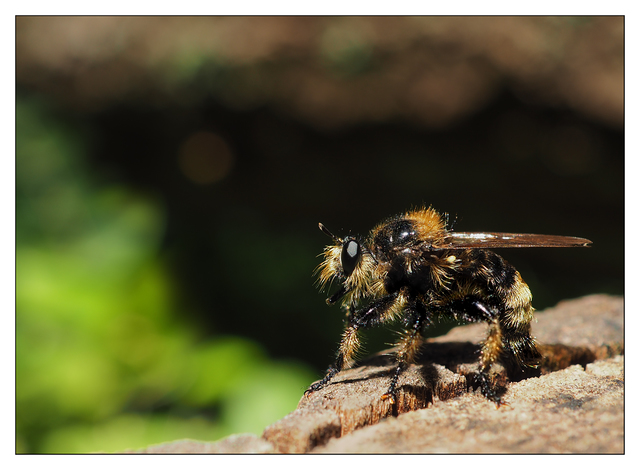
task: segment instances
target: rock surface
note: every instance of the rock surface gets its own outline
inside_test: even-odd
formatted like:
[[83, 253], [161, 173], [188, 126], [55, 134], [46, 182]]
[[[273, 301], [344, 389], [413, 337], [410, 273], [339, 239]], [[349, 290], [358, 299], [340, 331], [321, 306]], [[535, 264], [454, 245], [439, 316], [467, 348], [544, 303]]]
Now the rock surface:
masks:
[[273, 453], [274, 449], [273, 445], [253, 434], [249, 433], [243, 434], [236, 434], [215, 442], [208, 442], [189, 439], [185, 439], [151, 446], [134, 453], [161, 454], [223, 454], [256, 453]]
[[[380, 398], [388, 386], [389, 374], [394, 366], [388, 350], [370, 358], [355, 368], [341, 372], [324, 389], [302, 398], [296, 410], [265, 429], [262, 437], [247, 434], [237, 435], [212, 443], [185, 440], [150, 447], [142, 451], [149, 453], [507, 453], [624, 453], [624, 391], [623, 298], [603, 295], [594, 295], [561, 303], [538, 314], [533, 330], [545, 357], [538, 377], [519, 377], [506, 384], [505, 405], [498, 407], [473, 390], [471, 376], [476, 367], [477, 345], [483, 338], [486, 326], [477, 324], [455, 328], [446, 335], [426, 342], [418, 362], [407, 369], [400, 378], [398, 400], [394, 406]], [[497, 370], [498, 380], [506, 380], [506, 372]]]
[[467, 394], [448, 401], [438, 401], [428, 408], [388, 418], [376, 425], [364, 428], [338, 439], [331, 439], [324, 445], [313, 448], [313, 452], [331, 453], [624, 453], [623, 400], [624, 384], [622, 379], [623, 361], [621, 356], [590, 364], [586, 370], [578, 364], [558, 372], [512, 384], [505, 398], [510, 405], [497, 408], [478, 394]]

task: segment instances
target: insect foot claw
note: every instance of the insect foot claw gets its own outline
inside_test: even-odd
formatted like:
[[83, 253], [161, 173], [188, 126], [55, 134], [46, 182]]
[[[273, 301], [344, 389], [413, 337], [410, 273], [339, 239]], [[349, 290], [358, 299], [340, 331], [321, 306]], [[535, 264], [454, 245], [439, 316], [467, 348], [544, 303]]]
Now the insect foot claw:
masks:
[[312, 384], [304, 393], [305, 396], [308, 396], [314, 392], [319, 390], [319, 389], [323, 388], [324, 384], [320, 383], [322, 382], [319, 382]]
[[314, 392], [324, 388], [335, 375], [337, 371], [336, 369], [330, 369], [326, 376], [321, 380], [312, 384], [305, 392], [304, 395], [307, 396]]
[[479, 383], [480, 391], [485, 398], [495, 403], [497, 409], [504, 405], [509, 405], [502, 398], [506, 391], [506, 387], [495, 383], [494, 384], [486, 370], [484, 371], [479, 371], [476, 376], [476, 379]]
[[509, 403], [505, 401], [501, 398], [499, 398], [499, 399], [495, 401], [496, 407], [496, 409], [498, 409], [502, 406], [504, 406], [509, 407]]
[[381, 400], [384, 401], [390, 401], [388, 402], [392, 405], [395, 404], [396, 401], [394, 395], [389, 393], [386, 393], [381, 396]]

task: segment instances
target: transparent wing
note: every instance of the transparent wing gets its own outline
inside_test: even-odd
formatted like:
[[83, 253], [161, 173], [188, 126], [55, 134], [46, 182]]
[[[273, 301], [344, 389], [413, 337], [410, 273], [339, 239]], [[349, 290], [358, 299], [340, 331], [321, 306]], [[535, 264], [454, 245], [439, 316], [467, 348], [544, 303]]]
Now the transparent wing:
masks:
[[455, 249], [478, 248], [519, 248], [542, 247], [582, 247], [589, 246], [592, 242], [587, 239], [575, 237], [532, 234], [487, 232], [450, 232], [444, 238], [442, 242], [433, 245], [433, 249]]

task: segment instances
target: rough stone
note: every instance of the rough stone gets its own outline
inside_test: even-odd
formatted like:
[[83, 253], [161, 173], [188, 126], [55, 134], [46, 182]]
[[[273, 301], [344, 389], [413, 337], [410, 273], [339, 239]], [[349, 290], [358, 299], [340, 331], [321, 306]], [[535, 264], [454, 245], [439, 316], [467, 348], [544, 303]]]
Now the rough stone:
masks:
[[272, 444], [253, 434], [247, 433], [242, 434], [236, 434], [214, 442], [210, 442], [187, 439], [180, 440], [154, 445], [132, 453], [160, 454], [240, 454], [263, 453], [274, 453], [274, 448]]
[[506, 397], [508, 405], [497, 408], [478, 394], [469, 394], [446, 401], [437, 402], [428, 408], [390, 418], [374, 426], [359, 430], [339, 439], [331, 439], [326, 445], [315, 448], [314, 452], [331, 453], [624, 453], [624, 426], [622, 356], [595, 362], [586, 372], [579, 364], [561, 371], [511, 384]]
[[[478, 345], [486, 333], [486, 325], [476, 324], [455, 328], [446, 335], [427, 341], [416, 364], [410, 366], [400, 377], [396, 405], [380, 399], [388, 387], [389, 376], [394, 367], [391, 349], [366, 360], [358, 367], [341, 372], [323, 389], [302, 398], [296, 411], [283, 420], [273, 424], [263, 436], [283, 452], [307, 452], [311, 441], [303, 435], [286, 431], [312, 427], [314, 433], [332, 437], [326, 442], [319, 441], [313, 452], [346, 453], [427, 453], [448, 452], [459, 453], [576, 452], [619, 453], [623, 451], [623, 298], [601, 295], [594, 295], [559, 304], [538, 314], [533, 329], [544, 357], [540, 371], [541, 377], [522, 375], [507, 383], [507, 372], [497, 367], [496, 379], [507, 385], [506, 405], [498, 408], [472, 389], [473, 375], [477, 368]], [[331, 432], [320, 432], [326, 418], [314, 419], [328, 411], [334, 412], [339, 419], [339, 432], [334, 418], [330, 420]]]
[[213, 443], [186, 440], [152, 446], [139, 452], [150, 453], [524, 453], [624, 453], [624, 385], [623, 298], [604, 295], [594, 295], [561, 303], [538, 314], [533, 330], [545, 356], [538, 376], [513, 377], [497, 367], [496, 380], [503, 380], [506, 387], [505, 404], [498, 407], [473, 389], [473, 373], [477, 368], [478, 343], [485, 337], [486, 325], [475, 324], [455, 328], [444, 336], [426, 341], [417, 362], [404, 371], [398, 383], [398, 401], [393, 405], [380, 397], [387, 391], [390, 374], [394, 368], [392, 350], [386, 351], [365, 360], [353, 369], [342, 371], [323, 389], [301, 398], [298, 409], [266, 428], [262, 437], [242, 433]]

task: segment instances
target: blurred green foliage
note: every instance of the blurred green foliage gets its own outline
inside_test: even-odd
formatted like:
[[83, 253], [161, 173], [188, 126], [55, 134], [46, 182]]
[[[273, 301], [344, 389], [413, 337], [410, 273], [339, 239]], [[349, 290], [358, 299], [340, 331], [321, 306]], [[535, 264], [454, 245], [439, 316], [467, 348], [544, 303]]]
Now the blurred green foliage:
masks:
[[64, 122], [42, 102], [18, 96], [16, 116], [17, 148], [16, 193], [17, 197], [16, 298], [16, 451], [20, 453], [59, 453], [114, 452], [181, 438], [215, 440], [236, 432], [260, 433], [263, 428], [294, 409], [300, 396], [315, 376], [301, 364], [271, 360], [256, 343], [237, 337], [206, 337], [181, 314], [187, 308], [177, 295], [161, 251], [164, 222], [161, 206], [124, 188], [102, 183], [90, 170], [83, 140], [88, 132], [74, 122]]

